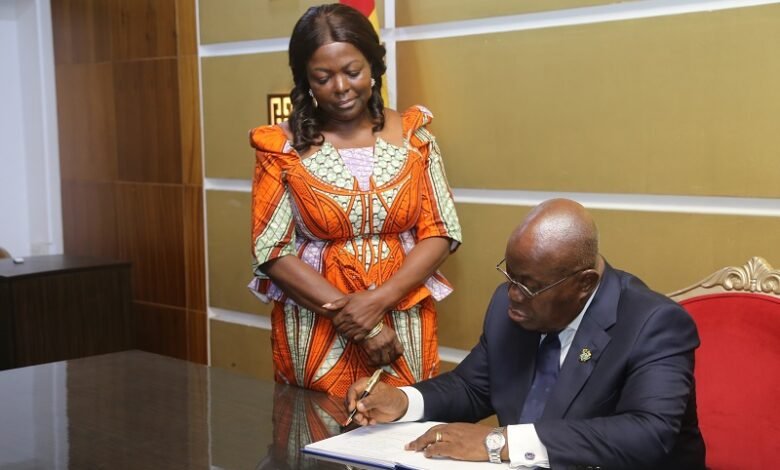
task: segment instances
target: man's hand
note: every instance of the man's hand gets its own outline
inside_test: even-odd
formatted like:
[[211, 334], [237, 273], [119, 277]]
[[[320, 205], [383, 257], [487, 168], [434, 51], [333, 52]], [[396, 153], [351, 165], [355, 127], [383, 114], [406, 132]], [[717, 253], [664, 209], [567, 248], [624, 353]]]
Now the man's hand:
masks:
[[454, 423], [433, 426], [421, 436], [406, 445], [406, 450], [423, 451], [426, 457], [445, 457], [458, 460], [479, 461], [489, 461], [488, 454], [485, 445], [485, 440], [492, 428], [484, 425], [465, 423]]
[[385, 324], [381, 331], [377, 336], [365, 340], [360, 344], [369, 357], [369, 363], [374, 366], [386, 365], [391, 363], [403, 354], [404, 349], [398, 338], [396, 333], [392, 328]]
[[377, 325], [387, 311], [391, 309], [393, 304], [384, 296], [384, 290], [380, 289], [361, 291], [346, 295], [338, 299], [323, 305], [324, 309], [334, 313], [332, 320], [335, 328], [341, 334], [353, 342], [361, 342], [373, 327]]
[[357, 411], [353, 420], [362, 426], [372, 424], [389, 422], [397, 420], [406, 413], [408, 406], [408, 400], [405, 393], [399, 389], [381, 382], [377, 383], [368, 396], [358, 402], [358, 398], [367, 386], [368, 378], [362, 378], [350, 386], [345, 401], [348, 413], [357, 407]]

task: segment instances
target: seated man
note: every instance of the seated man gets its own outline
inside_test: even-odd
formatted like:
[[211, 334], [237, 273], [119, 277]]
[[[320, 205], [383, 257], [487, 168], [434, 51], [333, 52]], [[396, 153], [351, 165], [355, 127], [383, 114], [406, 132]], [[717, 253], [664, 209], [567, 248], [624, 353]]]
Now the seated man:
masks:
[[[557, 199], [547, 201], [534, 208], [508, 239], [504, 261], [497, 266], [509, 280], [497, 288], [488, 307], [480, 340], [463, 362], [452, 371], [408, 387], [394, 388], [380, 382], [365, 399], [357, 400], [366, 385], [366, 378], [354, 383], [347, 394], [347, 408], [357, 407], [356, 421], [361, 425], [393, 421], [433, 420], [454, 423], [436, 426], [406, 446], [409, 450], [424, 451], [426, 456], [470, 460], [510, 461], [510, 466], [533, 466], [559, 468], [704, 469], [705, 448], [697, 423], [694, 378], [694, 350], [700, 345], [696, 327], [686, 311], [630, 274], [613, 269], [598, 253], [598, 231], [589, 213], [575, 201]], [[495, 429], [472, 423], [496, 413], [501, 426]]]

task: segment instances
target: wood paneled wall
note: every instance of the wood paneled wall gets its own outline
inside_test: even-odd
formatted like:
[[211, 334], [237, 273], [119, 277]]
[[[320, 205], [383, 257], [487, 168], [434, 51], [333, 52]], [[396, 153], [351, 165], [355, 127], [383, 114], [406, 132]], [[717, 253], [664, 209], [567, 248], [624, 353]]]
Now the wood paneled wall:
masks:
[[99, 256], [127, 260], [132, 263], [133, 301], [138, 345], [141, 349], [203, 363], [207, 361], [205, 278], [203, 239], [203, 180], [201, 164], [195, 0], [52, 0], [52, 19], [56, 70], [62, 189], [64, 244], [66, 254]]

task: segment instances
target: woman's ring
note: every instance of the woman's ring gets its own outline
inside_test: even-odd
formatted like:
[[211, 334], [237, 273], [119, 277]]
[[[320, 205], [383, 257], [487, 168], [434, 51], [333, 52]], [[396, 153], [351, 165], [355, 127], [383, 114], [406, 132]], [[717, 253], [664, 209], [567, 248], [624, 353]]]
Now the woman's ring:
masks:
[[435, 442], [437, 443], [442, 441], [442, 436], [441, 432], [437, 431], [435, 435]]

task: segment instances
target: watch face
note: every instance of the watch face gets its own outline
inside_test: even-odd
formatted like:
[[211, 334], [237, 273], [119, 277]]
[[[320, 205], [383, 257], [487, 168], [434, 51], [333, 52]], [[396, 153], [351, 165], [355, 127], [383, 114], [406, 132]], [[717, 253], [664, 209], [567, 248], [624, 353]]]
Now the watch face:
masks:
[[505, 443], [505, 440], [503, 434], [496, 433], [492, 433], [487, 436], [486, 441], [486, 446], [490, 449], [499, 449], [503, 447]]

